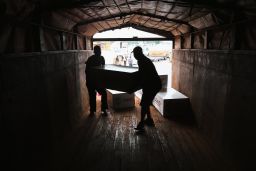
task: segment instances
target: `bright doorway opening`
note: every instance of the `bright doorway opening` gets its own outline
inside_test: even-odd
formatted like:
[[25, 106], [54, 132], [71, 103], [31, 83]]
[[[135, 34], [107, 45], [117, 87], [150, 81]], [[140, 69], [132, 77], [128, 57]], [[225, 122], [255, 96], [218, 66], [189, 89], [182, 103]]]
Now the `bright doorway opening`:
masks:
[[173, 41], [166, 39], [163, 37], [155, 34], [149, 33], [131, 28], [124, 28], [122, 29], [118, 29], [95, 34], [93, 38], [93, 46], [100, 45], [102, 49], [102, 56], [105, 58], [106, 64], [122, 65], [128, 67], [137, 67], [137, 62], [133, 56], [132, 52], [133, 48], [137, 46], [141, 46], [145, 55], [153, 62], [158, 72], [168, 75], [168, 82], [167, 87], [171, 87], [172, 53]]

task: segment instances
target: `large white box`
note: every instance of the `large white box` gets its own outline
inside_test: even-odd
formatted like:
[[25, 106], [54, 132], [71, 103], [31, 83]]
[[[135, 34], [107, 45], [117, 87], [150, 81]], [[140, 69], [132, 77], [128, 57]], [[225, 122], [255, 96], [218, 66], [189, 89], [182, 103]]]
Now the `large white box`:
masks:
[[161, 79], [162, 87], [160, 91], [162, 92], [163, 91], [167, 91], [168, 77], [168, 75], [159, 75], [160, 79]]
[[[178, 115], [182, 115], [189, 111], [189, 98], [176, 90], [172, 88], [168, 88], [166, 92], [159, 92], [155, 97], [153, 101], [153, 104], [156, 109], [165, 117]], [[140, 90], [135, 93], [135, 94], [140, 100], [142, 95], [142, 90]]]
[[135, 98], [134, 93], [130, 94], [120, 91], [113, 90], [109, 89], [107, 89], [107, 94], [108, 102], [109, 106], [115, 110], [122, 109], [131, 108], [135, 106]]
[[[122, 66], [118, 66], [109, 64], [101, 67], [94, 67], [91, 72], [94, 75], [93, 80], [94, 84], [98, 87], [103, 87], [109, 89], [121, 91], [125, 92], [129, 92], [134, 89], [138, 90], [142, 87], [139, 84], [140, 80], [139, 76], [137, 72], [138, 68]], [[160, 77], [162, 82], [162, 90], [160, 91], [166, 91], [168, 79], [168, 75], [164, 74], [159, 74]]]

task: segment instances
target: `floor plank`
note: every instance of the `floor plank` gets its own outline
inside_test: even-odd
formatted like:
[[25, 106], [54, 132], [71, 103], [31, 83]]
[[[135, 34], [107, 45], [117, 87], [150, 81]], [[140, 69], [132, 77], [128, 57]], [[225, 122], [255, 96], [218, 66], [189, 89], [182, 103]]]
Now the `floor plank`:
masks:
[[152, 115], [155, 122], [155, 127], [146, 127], [144, 133], [138, 134], [134, 129], [138, 122], [140, 117], [140, 108], [138, 99], [136, 99], [136, 104], [134, 109], [123, 111], [115, 111], [111, 110], [111, 114], [106, 117], [100, 115], [99, 110], [95, 117], [86, 116], [82, 121], [80, 125], [71, 132], [56, 146], [53, 162], [54, 167], [53, 170], [61, 170], [65, 171], [76, 170], [76, 171], [83, 170], [111, 170], [115, 171], [126, 170], [155, 170], [159, 171], [163, 170], [182, 171], [201, 171], [232, 170], [226, 163], [222, 156], [212, 149], [208, 142], [207, 142], [194, 125], [183, 123], [168, 119], [162, 117], [160, 113], [153, 107], [151, 107]]

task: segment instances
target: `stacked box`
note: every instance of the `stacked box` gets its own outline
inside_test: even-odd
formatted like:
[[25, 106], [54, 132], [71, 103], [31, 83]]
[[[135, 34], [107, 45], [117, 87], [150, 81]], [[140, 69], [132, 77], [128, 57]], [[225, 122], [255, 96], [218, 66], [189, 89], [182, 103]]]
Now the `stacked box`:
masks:
[[135, 104], [134, 93], [130, 94], [124, 92], [113, 90], [107, 89], [107, 93], [108, 103], [110, 107], [116, 110], [121, 109], [131, 108], [135, 106]]
[[[153, 104], [158, 111], [165, 117], [173, 116], [178, 115], [182, 115], [189, 111], [189, 98], [172, 88], [168, 88], [167, 91], [163, 92], [159, 92], [156, 96], [153, 101]], [[141, 99], [142, 93], [141, 89], [134, 94]]]

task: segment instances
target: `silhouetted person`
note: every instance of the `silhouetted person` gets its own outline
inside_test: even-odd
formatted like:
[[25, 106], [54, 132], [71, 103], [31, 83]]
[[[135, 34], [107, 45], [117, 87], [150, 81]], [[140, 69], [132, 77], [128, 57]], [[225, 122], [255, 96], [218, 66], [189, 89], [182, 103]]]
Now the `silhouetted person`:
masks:
[[96, 45], [94, 48], [94, 55], [90, 56], [87, 61], [86, 63], [86, 67], [85, 71], [86, 75], [86, 83], [88, 90], [89, 95], [90, 113], [91, 116], [95, 114], [96, 110], [96, 93], [98, 92], [101, 96], [101, 107], [102, 113], [103, 115], [107, 115], [108, 104], [107, 103], [107, 96], [106, 89], [104, 88], [100, 88], [96, 87], [93, 80], [96, 79], [94, 75], [92, 75], [91, 70], [93, 67], [105, 65], [105, 60], [103, 56], [101, 56], [101, 47]]
[[[134, 56], [138, 63], [139, 69], [138, 71], [140, 83], [143, 92], [140, 104], [141, 106], [141, 119], [136, 128], [134, 129], [139, 130], [144, 130], [144, 124], [146, 124], [150, 126], [154, 126], [154, 122], [151, 116], [150, 109], [150, 105], [152, 105], [153, 100], [157, 93], [161, 90], [162, 86], [161, 80], [152, 61], [144, 55], [141, 47], [138, 46], [133, 49], [133, 52]], [[147, 118], [145, 121], [144, 119], [147, 114]]]

